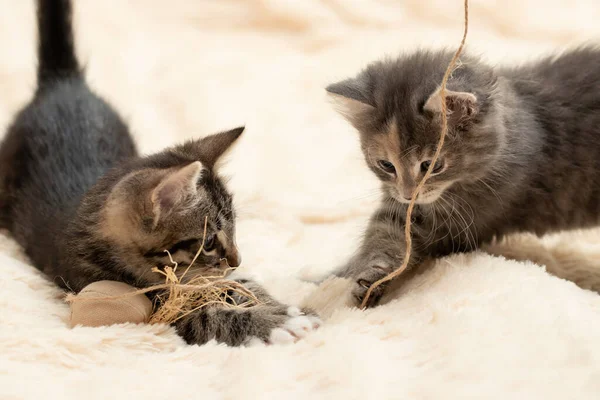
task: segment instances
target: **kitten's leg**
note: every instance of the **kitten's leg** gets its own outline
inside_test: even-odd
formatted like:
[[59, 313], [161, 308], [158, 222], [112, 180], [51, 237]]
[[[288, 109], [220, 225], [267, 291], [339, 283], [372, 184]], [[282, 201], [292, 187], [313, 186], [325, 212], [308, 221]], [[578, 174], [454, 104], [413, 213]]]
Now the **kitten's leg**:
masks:
[[[238, 280], [257, 297], [262, 304], [246, 308], [231, 308], [219, 305], [207, 307], [190, 314], [174, 324], [178, 332], [189, 344], [203, 344], [212, 339], [233, 346], [243, 345], [256, 341], [273, 344], [294, 342], [320, 326], [321, 320], [310, 310], [302, 310], [279, 303], [270, 296], [257, 284], [248, 280]], [[238, 294], [231, 294], [238, 304], [244, 302], [243, 296]]]
[[[375, 213], [371, 220], [358, 253], [345, 265], [336, 272], [337, 276], [349, 278], [356, 281], [352, 292], [355, 298], [357, 306], [362, 303], [367, 291], [372, 284], [400, 267], [404, 259], [405, 249], [404, 222], [400, 218], [396, 219], [398, 211], [392, 213], [386, 208], [382, 208]], [[376, 306], [383, 295], [387, 284], [382, 284], [372, 291], [367, 307]], [[421, 257], [413, 251], [409, 267], [416, 265]]]

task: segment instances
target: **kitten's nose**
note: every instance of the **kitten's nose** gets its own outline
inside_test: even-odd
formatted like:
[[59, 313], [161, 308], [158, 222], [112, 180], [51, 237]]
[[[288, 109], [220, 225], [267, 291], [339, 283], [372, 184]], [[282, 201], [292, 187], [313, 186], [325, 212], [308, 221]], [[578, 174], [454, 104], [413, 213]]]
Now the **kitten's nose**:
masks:
[[240, 264], [241, 266], [241, 255], [238, 250], [236, 246], [227, 254], [226, 259], [228, 264], [231, 268], [235, 268], [239, 267]]
[[402, 186], [400, 192], [402, 193], [402, 197], [407, 201], [411, 201], [413, 192], [414, 192], [416, 186], [414, 181], [412, 177], [406, 176], [403, 179], [403, 181]]
[[403, 187], [402, 194], [403, 198], [408, 201], [410, 201], [412, 200], [412, 196], [415, 189], [416, 188], [412, 185], [406, 185]]
[[227, 261], [227, 265], [231, 268], [237, 268], [241, 263], [241, 256], [236, 244], [235, 239], [231, 239], [221, 231], [216, 234], [221, 244], [222, 248], [220, 256]]

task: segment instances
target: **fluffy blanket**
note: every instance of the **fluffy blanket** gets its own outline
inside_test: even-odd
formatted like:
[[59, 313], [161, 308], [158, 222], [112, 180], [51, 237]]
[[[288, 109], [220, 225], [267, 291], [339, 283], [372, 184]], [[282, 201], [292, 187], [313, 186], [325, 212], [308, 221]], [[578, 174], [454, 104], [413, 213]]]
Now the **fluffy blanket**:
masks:
[[[7, 233], [0, 238], [0, 399], [48, 398], [67, 399], [261, 398], [420, 399], [447, 398], [528, 399], [600, 399], [600, 296], [546, 272], [563, 272], [577, 279], [600, 267], [600, 234], [593, 230], [539, 240], [525, 235], [491, 247], [489, 252], [538, 262], [517, 262], [483, 252], [445, 258], [397, 292], [391, 293], [386, 304], [366, 312], [344, 307], [344, 282], [334, 281], [319, 289], [301, 280], [322, 274], [343, 262], [356, 247], [366, 220], [378, 202], [378, 184], [363, 162], [355, 133], [329, 106], [323, 88], [327, 83], [354, 73], [367, 62], [421, 46], [456, 46], [462, 30], [462, 0], [431, 0], [231, 0], [207, 1], [175, 0], [77, 0], [76, 7], [78, 53], [87, 66], [89, 82], [129, 119], [141, 149], [147, 153], [178, 141], [245, 124], [248, 129], [225, 167], [240, 212], [238, 239], [246, 269], [257, 276], [279, 299], [296, 304], [307, 302], [318, 307], [326, 318], [324, 327], [295, 345], [230, 349], [223, 345], [186, 346], [168, 326], [126, 325], [98, 328], [68, 328], [68, 309], [58, 289], [31, 266]], [[503, 0], [472, 0], [469, 47], [494, 63], [510, 63], [600, 37], [600, 6], [596, 0]], [[4, 128], [33, 92], [35, 67], [33, 1], [0, 0], [0, 126]]]

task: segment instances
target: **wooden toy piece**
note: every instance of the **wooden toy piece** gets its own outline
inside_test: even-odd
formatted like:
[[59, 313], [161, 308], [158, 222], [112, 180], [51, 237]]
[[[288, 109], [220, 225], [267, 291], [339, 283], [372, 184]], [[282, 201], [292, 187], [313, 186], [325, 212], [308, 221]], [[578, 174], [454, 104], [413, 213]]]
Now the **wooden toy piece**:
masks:
[[79, 325], [93, 327], [124, 323], [147, 323], [152, 313], [152, 303], [144, 293], [126, 295], [136, 291], [137, 289], [125, 283], [114, 281], [98, 281], [87, 286], [76, 295], [69, 296], [67, 300], [70, 304], [71, 308], [70, 323], [72, 327]]

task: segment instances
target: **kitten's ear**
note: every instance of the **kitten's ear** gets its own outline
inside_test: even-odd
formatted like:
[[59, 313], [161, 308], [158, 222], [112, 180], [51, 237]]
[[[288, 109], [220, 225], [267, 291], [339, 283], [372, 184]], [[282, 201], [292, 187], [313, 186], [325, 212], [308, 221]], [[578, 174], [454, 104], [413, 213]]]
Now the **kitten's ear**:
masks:
[[335, 109], [354, 126], [358, 129], [367, 117], [375, 108], [369, 100], [370, 84], [367, 75], [363, 73], [357, 77], [344, 80], [327, 86], [326, 90], [330, 98], [333, 101]]
[[[479, 110], [477, 101], [477, 97], [473, 94], [468, 92], [459, 92], [446, 90], [446, 105], [448, 112], [449, 123], [452, 125], [458, 125], [463, 126], [472, 120]], [[424, 110], [436, 113], [441, 113], [442, 102], [441, 97], [441, 90], [438, 88], [428, 99], [424, 106]]]
[[159, 219], [169, 214], [176, 206], [197, 193], [197, 183], [204, 168], [201, 162], [195, 161], [188, 165], [166, 175], [151, 193], [151, 198], [155, 219], [155, 223]]
[[202, 162], [209, 168], [214, 168], [218, 160], [225, 155], [225, 154], [242, 134], [245, 128], [243, 126], [231, 130], [211, 135], [204, 138], [199, 141], [198, 144]]

